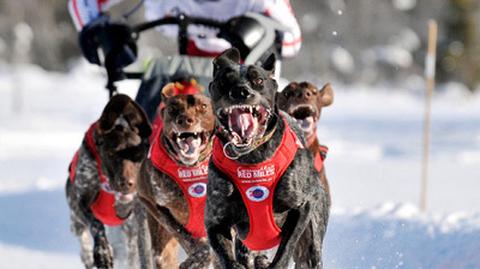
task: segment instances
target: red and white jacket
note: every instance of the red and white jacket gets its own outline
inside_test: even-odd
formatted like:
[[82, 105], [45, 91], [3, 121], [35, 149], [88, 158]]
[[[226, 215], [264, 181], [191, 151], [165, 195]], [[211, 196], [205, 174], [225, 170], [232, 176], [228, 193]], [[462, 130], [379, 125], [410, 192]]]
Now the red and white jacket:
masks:
[[[302, 40], [300, 28], [294, 14], [289, 0], [229, 0], [211, 1], [189, 0], [145, 0], [145, 16], [148, 20], [152, 20], [181, 13], [187, 14], [191, 16], [201, 17], [224, 21], [236, 16], [250, 12], [261, 13], [276, 20], [289, 29], [289, 31], [284, 33], [282, 52], [282, 57], [291, 57], [296, 55], [300, 49]], [[226, 40], [216, 37], [218, 30], [199, 26], [190, 26], [189, 31], [190, 45], [194, 47], [197, 56], [212, 56], [222, 52], [231, 46]], [[106, 11], [113, 5], [124, 0], [68, 0], [69, 11], [77, 30], [81, 30], [83, 26], [98, 17], [100, 13]], [[177, 26], [163, 26], [158, 28], [162, 33], [170, 37], [177, 37]]]

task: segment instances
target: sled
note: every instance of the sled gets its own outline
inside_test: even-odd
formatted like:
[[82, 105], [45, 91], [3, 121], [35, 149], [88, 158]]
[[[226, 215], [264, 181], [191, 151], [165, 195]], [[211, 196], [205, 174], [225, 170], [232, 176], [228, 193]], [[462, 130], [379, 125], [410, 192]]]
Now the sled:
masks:
[[[132, 35], [137, 39], [142, 32], [149, 30], [162, 25], [178, 25], [178, 49], [179, 55], [165, 56], [161, 56], [154, 58], [145, 71], [141, 73], [127, 72], [122, 70], [123, 74], [119, 75], [111, 76], [112, 72], [107, 72], [108, 78], [107, 87], [110, 97], [117, 92], [115, 82], [125, 79], [140, 79], [141, 83], [135, 101], [139, 103], [146, 112], [150, 120], [154, 119], [157, 108], [161, 101], [161, 96], [160, 92], [164, 85], [171, 81], [174, 76], [180, 74], [190, 75], [196, 77], [200, 85], [208, 86], [212, 78], [213, 72], [212, 57], [198, 57], [186, 55], [187, 51], [188, 35], [187, 30], [189, 25], [198, 25], [218, 29], [220, 36], [233, 44], [239, 44], [241, 51], [248, 47], [250, 48], [247, 55], [242, 55], [245, 64], [256, 64], [262, 61], [272, 53], [276, 53], [277, 59], [280, 59], [281, 51], [281, 44], [282, 32], [286, 31], [285, 27], [277, 22], [260, 14], [252, 13], [247, 13], [241, 18], [248, 18], [249, 22], [253, 22], [260, 26], [261, 39], [255, 44], [246, 44], [234, 34], [232, 34], [231, 25], [227, 22], [219, 22], [214, 20], [194, 17], [190, 17], [184, 14], [180, 14], [175, 17], [168, 17], [148, 22], [142, 23], [131, 28]], [[241, 30], [241, 24], [238, 28]]]

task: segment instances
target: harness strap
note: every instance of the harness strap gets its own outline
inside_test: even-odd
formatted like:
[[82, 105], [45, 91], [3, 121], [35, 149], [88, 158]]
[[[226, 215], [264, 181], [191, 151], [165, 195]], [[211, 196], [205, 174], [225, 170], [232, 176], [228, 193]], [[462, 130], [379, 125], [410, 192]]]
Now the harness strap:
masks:
[[[89, 152], [93, 155], [95, 161], [100, 183], [100, 189], [94, 202], [89, 206], [94, 216], [105, 225], [112, 226], [117, 226], [123, 224], [124, 220], [117, 216], [115, 206], [115, 195], [109, 184], [108, 178], [103, 173], [101, 158], [98, 151], [94, 138], [94, 132], [97, 124], [95, 121], [89, 128], [85, 135], [86, 147]], [[77, 150], [70, 165], [70, 178], [71, 182], [74, 182], [79, 157], [79, 153]]]
[[315, 154], [314, 159], [314, 166], [317, 171], [318, 172], [320, 173], [323, 168], [324, 164], [324, 159], [325, 161], [328, 151], [328, 147], [327, 147], [323, 145], [319, 145], [319, 149], [318, 150]]
[[86, 144], [87, 142], [87, 147], [89, 151], [93, 156], [95, 160], [99, 177], [100, 182], [103, 183], [108, 183], [108, 178], [104, 175], [102, 167], [102, 161], [95, 142], [94, 137], [94, 133], [98, 122], [94, 122], [89, 128], [85, 136]]
[[289, 126], [286, 120], [282, 117], [285, 124], [285, 128], [281, 142], [271, 159], [255, 164], [243, 164], [233, 160], [229, 159], [224, 155], [222, 143], [218, 138], [215, 138], [212, 158], [214, 163], [218, 169], [227, 175], [240, 193], [249, 217], [249, 231], [245, 239], [241, 240], [250, 250], [265, 250], [277, 246], [281, 240], [281, 230], [275, 222], [273, 211], [273, 204], [274, 192], [279, 181], [292, 162], [300, 145], [296, 135]]
[[160, 140], [162, 131], [160, 129], [157, 133], [157, 137], [153, 141], [150, 150], [149, 158], [156, 169], [169, 176], [181, 189], [184, 197], [187, 202], [189, 213], [187, 222], [184, 226], [186, 230], [190, 232], [194, 238], [202, 238], [207, 236], [204, 221], [204, 214], [206, 199], [206, 191], [208, 179], [208, 168], [209, 158], [205, 158], [202, 162], [194, 166], [184, 166], [175, 161], [168, 153], [168, 151]]

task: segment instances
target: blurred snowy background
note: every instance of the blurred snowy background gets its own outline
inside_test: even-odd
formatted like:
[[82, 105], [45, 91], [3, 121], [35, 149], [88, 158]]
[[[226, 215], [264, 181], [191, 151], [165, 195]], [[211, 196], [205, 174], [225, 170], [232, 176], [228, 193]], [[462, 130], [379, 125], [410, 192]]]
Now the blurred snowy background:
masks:
[[[324, 110], [318, 132], [321, 142], [328, 145], [330, 150], [326, 165], [333, 196], [332, 216], [325, 244], [325, 268], [339, 269], [362, 268], [480, 268], [480, 200], [480, 91], [476, 91], [480, 77], [480, 4], [473, 0], [299, 0], [292, 3], [302, 27], [305, 41], [300, 56], [284, 63], [283, 74], [288, 79], [309, 79], [319, 85], [331, 80], [336, 94], [335, 104]], [[81, 268], [76, 240], [69, 232], [69, 218], [63, 190], [68, 164], [88, 125], [97, 118], [106, 101], [105, 76], [99, 68], [87, 64], [79, 58], [76, 33], [68, 16], [65, 0], [15, 1], [0, 0], [0, 268]], [[432, 138], [428, 212], [423, 214], [417, 209], [419, 191], [424, 85], [422, 76], [425, 53], [426, 23], [430, 17], [439, 21], [439, 54], [437, 68], [439, 83], [433, 98]], [[141, 39], [142, 56], [175, 53], [175, 44], [153, 32]], [[121, 91], [134, 96], [138, 82], [121, 82]], [[113, 13], [132, 6], [137, 1], [126, 1], [120, 6], [114, 8]], [[141, 10], [132, 21], [141, 21], [143, 14]]]
[[[414, 79], [423, 73], [423, 63], [425, 55], [426, 21], [432, 17], [439, 21], [439, 56], [437, 70], [439, 80], [444, 81], [454, 80], [460, 82], [471, 90], [477, 89], [480, 81], [480, 2], [472, 0], [298, 0], [292, 0], [292, 4], [302, 28], [304, 41], [301, 55], [287, 62], [289, 68], [285, 68], [284, 75], [291, 80], [304, 73], [346, 83], [359, 82], [371, 84], [384, 82], [404, 84], [405, 79]], [[0, 0], [0, 59], [10, 62], [18, 61], [19, 55], [21, 59], [38, 65], [49, 70], [65, 71], [70, 69], [73, 61], [79, 57], [76, 32], [67, 13], [66, 0], [18, 0], [14, 1]], [[141, 39], [143, 49], [142, 53], [147, 54], [161, 47], [163, 52], [167, 54], [176, 52], [172, 40], [166, 40], [154, 31]], [[124, 12], [134, 6], [137, 0], [129, 0], [115, 6], [111, 11], [113, 17], [118, 17]], [[139, 10], [128, 22], [135, 23], [143, 20], [143, 10]], [[19, 47], [29, 46], [28, 52], [24, 53], [19, 51]]]

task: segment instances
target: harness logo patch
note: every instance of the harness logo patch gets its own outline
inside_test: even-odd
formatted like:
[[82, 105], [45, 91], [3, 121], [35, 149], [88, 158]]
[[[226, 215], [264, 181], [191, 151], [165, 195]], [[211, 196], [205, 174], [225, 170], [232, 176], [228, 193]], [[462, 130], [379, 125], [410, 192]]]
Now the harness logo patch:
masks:
[[269, 194], [269, 190], [266, 187], [262, 186], [254, 186], [252, 187], [251, 187], [246, 190], [246, 195], [248, 199], [252, 201], [259, 202], [264, 200], [268, 198]]
[[185, 181], [188, 181], [192, 179], [205, 178], [208, 174], [208, 165], [200, 165], [202, 166], [191, 168], [186, 168], [188, 169], [183, 168], [179, 168], [177, 172], [178, 172], [178, 177]]
[[257, 169], [247, 169], [240, 167], [237, 170], [237, 175], [239, 178], [246, 179], [256, 179], [261, 178], [270, 177], [275, 175], [275, 165], [273, 164], [269, 164], [271, 165], [266, 165]]
[[206, 195], [206, 183], [200, 182], [198, 183], [192, 184], [188, 189], [188, 193], [193, 197], [197, 198], [202, 197]]

